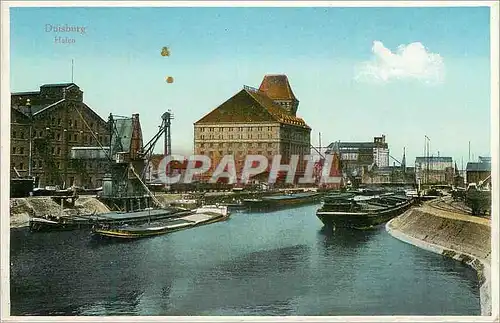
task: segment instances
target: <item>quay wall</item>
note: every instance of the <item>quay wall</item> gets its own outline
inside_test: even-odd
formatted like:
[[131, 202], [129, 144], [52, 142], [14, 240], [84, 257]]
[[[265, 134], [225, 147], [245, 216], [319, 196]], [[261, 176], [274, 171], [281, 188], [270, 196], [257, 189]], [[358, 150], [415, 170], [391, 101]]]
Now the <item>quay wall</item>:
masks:
[[[57, 215], [62, 213], [64, 215], [71, 215], [77, 212], [82, 213], [91, 213], [102, 214], [110, 211], [108, 207], [100, 201], [94, 196], [80, 196], [76, 199], [74, 208], [65, 207], [63, 213], [60, 205], [50, 197], [37, 197], [15, 198], [10, 198], [10, 228], [21, 228], [29, 226], [29, 219], [30, 215], [34, 215], [42, 217], [46, 215]], [[214, 193], [206, 193], [202, 200], [207, 204], [232, 202], [237, 199], [250, 198], [263, 195], [267, 193], [239, 192], [224, 192]], [[165, 206], [172, 202], [183, 198], [184, 194], [156, 193], [155, 196], [161, 204]]]
[[475, 269], [479, 278], [480, 290], [481, 314], [489, 317], [492, 313], [491, 300], [491, 228], [489, 220], [470, 216], [454, 216], [450, 213], [424, 207], [411, 209], [386, 224], [386, 231], [397, 239], [429, 251], [443, 255], [465, 263]]

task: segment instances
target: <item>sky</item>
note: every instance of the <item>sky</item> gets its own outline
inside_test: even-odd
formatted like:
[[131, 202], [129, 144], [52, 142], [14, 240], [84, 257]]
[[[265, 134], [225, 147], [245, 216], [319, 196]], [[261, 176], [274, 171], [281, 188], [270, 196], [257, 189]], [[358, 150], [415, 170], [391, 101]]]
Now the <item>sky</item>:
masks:
[[[489, 7], [378, 8], [283, 8], [105, 8], [88, 7], [84, 8], [10, 8], [11, 92], [38, 90], [42, 84], [71, 82], [71, 60], [74, 59], [74, 81], [84, 92], [84, 102], [106, 120], [109, 114], [128, 115], [139, 112], [145, 143], [156, 134], [163, 112], [171, 109], [174, 115], [172, 126], [172, 146], [174, 153], [191, 154], [193, 147], [193, 123], [241, 90], [244, 85], [258, 87], [265, 74], [286, 74], [293, 90], [300, 103], [297, 114], [311, 126], [311, 144], [318, 146], [320, 132], [323, 146], [335, 141], [372, 141], [374, 136], [385, 135], [390, 149], [390, 155], [401, 161], [404, 147], [408, 165], [413, 165], [415, 157], [424, 155], [425, 135], [430, 139], [430, 155], [452, 156], [459, 168], [469, 160], [469, 140], [472, 157], [490, 156], [490, 26]], [[54, 32], [54, 26], [86, 27], [84, 32]], [[59, 37], [74, 39], [72, 43], [58, 43], [55, 39]], [[160, 56], [163, 46], [169, 46], [170, 56]], [[175, 78], [173, 83], [165, 82], [167, 75]], [[162, 141], [156, 147], [161, 151]]]

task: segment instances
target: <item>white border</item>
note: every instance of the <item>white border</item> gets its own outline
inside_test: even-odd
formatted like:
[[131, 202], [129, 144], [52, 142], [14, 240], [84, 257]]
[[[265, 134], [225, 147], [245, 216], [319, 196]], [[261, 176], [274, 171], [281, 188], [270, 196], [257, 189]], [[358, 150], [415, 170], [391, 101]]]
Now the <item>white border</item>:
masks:
[[[410, 322], [487, 322], [498, 321], [499, 285], [498, 269], [499, 263], [499, 204], [500, 200], [499, 187], [499, 94], [499, 3], [494, 1], [302, 1], [158, 1], [9, 1], [1, 1], [1, 85], [0, 134], [1, 138], [0, 147], [1, 164], [0, 169], [0, 203], [1, 255], [1, 322], [37, 322], [48, 321], [71, 322], [157, 322], [161, 321], [192, 322], [237, 322], [241, 321], [264, 322], [274, 321], [287, 322]], [[491, 141], [493, 202], [491, 223], [492, 231], [491, 279], [492, 285], [492, 316], [344, 316], [328, 317], [297, 316], [247, 317], [243, 316], [205, 317], [178, 317], [174, 316], [160, 317], [143, 316], [131, 317], [114, 316], [76, 317], [44, 317], [10, 316], [10, 291], [9, 280], [10, 266], [9, 262], [10, 230], [9, 207], [10, 159], [10, 139], [10, 28], [9, 11], [10, 7], [55, 7], [225, 7], [229, 6], [236, 7], [466, 7], [489, 6], [490, 10], [491, 81]]]

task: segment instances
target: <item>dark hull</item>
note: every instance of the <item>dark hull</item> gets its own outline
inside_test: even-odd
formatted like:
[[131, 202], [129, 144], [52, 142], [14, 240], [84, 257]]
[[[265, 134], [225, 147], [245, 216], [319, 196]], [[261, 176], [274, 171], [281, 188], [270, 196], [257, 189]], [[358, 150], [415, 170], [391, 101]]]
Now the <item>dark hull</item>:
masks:
[[279, 199], [281, 198], [271, 199], [263, 199], [247, 200], [243, 200], [244, 207], [250, 210], [258, 210], [262, 211], [273, 210], [281, 208], [293, 207], [302, 205], [313, 204], [319, 202], [322, 196], [321, 194], [316, 194], [318, 195], [314, 195], [303, 197], [291, 198], [287, 198]]
[[317, 217], [322, 221], [325, 226], [339, 228], [362, 229], [372, 228], [384, 223], [401, 214], [411, 207], [413, 203], [411, 200], [400, 205], [386, 208], [381, 210], [365, 213], [361, 212], [357, 213], [326, 211], [318, 210]]
[[13, 198], [17, 198], [28, 197], [33, 190], [34, 186], [34, 182], [33, 179], [11, 179], [10, 182], [10, 197]]
[[35, 221], [34, 219], [30, 220], [29, 225], [30, 230], [36, 232], [59, 231], [66, 231], [91, 228], [96, 225], [106, 224], [111, 225], [117, 224], [144, 223], [151, 221], [180, 217], [191, 213], [191, 211], [183, 211], [173, 212], [169, 211], [161, 212], [161, 210], [157, 210], [153, 215], [145, 211], [125, 213], [120, 217], [110, 218], [103, 214], [95, 216], [89, 216], [86, 218], [81, 217], [77, 218], [63, 218], [46, 221]]

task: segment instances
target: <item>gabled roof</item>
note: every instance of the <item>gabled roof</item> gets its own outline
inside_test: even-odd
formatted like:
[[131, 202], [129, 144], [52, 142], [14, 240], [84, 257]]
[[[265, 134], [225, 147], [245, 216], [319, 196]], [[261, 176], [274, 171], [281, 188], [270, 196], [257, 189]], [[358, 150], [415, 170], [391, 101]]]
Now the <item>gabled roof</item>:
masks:
[[[58, 101], [50, 104], [38, 105], [31, 105], [32, 112], [33, 116], [35, 116], [44, 113], [44, 112], [49, 110], [58, 106], [62, 103], [69, 100], [63, 99], [62, 99]], [[29, 110], [28, 106], [13, 106], [12, 108], [26, 116], [29, 116]], [[99, 116], [96, 112], [83, 102], [77, 102], [82, 105], [86, 108], [102, 122], [107, 123], [103, 118]]]
[[277, 122], [309, 128], [303, 119], [289, 115], [277, 104], [263, 93], [256, 91], [252, 91], [245, 88], [216, 108], [196, 122], [194, 124], [215, 123], [235, 123], [258, 122]]
[[274, 100], [297, 100], [293, 93], [287, 77], [286, 75], [265, 75], [263, 80], [259, 88], [259, 90], [263, 92], [270, 98]]

